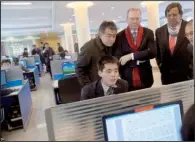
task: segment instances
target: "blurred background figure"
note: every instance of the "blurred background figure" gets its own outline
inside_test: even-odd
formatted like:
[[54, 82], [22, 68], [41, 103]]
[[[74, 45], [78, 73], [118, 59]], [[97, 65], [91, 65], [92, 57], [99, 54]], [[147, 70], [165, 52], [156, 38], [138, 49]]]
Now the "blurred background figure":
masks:
[[22, 55], [24, 55], [22, 56], [28, 58], [28, 49], [26, 48], [24, 48], [24, 51]]

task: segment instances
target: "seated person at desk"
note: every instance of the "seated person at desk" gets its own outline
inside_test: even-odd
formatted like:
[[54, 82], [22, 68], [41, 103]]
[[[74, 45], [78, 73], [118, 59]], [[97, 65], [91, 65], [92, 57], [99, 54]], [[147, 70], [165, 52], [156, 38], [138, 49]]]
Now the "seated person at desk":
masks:
[[28, 55], [28, 49], [26, 48], [24, 48], [24, 50], [23, 54], [22, 54], [24, 58], [26, 57], [27, 59]]
[[19, 59], [18, 58], [14, 58], [14, 65], [17, 66], [21, 66], [21, 69], [26, 72], [29, 72], [29, 69], [28, 69], [21, 64], [19, 64]]
[[63, 51], [59, 53], [59, 54], [61, 58], [62, 59], [66, 59], [64, 58], [68, 55], [68, 51], [66, 50]]
[[120, 79], [119, 78], [119, 64], [118, 59], [112, 56], [105, 56], [101, 58], [98, 63], [98, 73], [101, 78], [101, 79], [85, 86], [83, 88], [81, 92], [81, 100], [83, 100], [95, 98], [104, 96], [109, 95], [123, 93], [128, 91], [128, 85], [127, 81]]
[[1, 67], [4, 69], [6, 69], [10, 67], [11, 66], [11, 62], [10, 59], [3, 59], [1, 62]]

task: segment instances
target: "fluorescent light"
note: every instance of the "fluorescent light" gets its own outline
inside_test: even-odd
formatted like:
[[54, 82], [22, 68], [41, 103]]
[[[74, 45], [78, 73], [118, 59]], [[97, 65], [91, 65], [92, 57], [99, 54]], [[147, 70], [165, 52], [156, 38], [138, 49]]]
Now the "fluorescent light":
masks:
[[104, 13], [101, 14], [104, 15]]
[[119, 19], [123, 17], [122, 16], [118, 16]]
[[2, 2], [1, 5], [32, 5], [32, 3], [28, 2]]
[[112, 11], [115, 7], [111, 7]]
[[93, 22], [91, 21], [90, 21], [91, 23]]

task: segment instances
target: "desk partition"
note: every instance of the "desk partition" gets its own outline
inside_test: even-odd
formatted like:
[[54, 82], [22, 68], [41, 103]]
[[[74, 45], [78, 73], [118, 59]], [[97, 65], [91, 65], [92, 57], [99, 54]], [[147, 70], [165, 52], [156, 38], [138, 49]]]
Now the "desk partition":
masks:
[[162, 103], [179, 100], [183, 100], [184, 112], [186, 112], [189, 107], [194, 103], [194, 79], [189, 81], [183, 82], [164, 86], [152, 88], [145, 89], [137, 91], [131, 92], [110, 96], [106, 96], [99, 98], [82, 101], [67, 104], [63, 104], [50, 108], [45, 111], [48, 135], [50, 141], [73, 141], [71, 140], [78, 141], [80, 140], [89, 141], [95, 140], [100, 141], [104, 141], [104, 136], [101, 117], [104, 115], [126, 111], [130, 110], [136, 107], [141, 106], [152, 104]]

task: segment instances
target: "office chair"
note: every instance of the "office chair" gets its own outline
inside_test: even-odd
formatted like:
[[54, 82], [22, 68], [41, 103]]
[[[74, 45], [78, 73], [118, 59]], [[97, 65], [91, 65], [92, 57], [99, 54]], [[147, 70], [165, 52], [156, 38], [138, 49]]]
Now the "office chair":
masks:
[[62, 103], [69, 103], [73, 102], [80, 101], [81, 89], [81, 87], [76, 76], [71, 76], [73, 77], [66, 78], [62, 80], [59, 80], [58, 84], [59, 88], [59, 95], [61, 99]]

